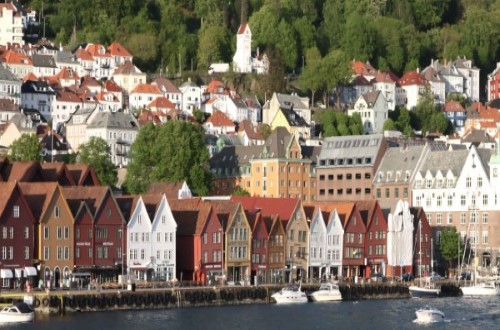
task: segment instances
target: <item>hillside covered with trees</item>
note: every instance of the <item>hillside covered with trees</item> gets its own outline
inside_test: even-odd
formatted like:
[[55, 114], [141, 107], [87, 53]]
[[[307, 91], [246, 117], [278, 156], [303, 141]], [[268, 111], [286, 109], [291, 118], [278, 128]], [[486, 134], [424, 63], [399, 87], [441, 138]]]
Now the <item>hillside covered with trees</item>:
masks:
[[37, 9], [45, 18], [45, 35], [56, 42], [75, 47], [80, 43], [93, 42], [107, 44], [116, 39], [133, 53], [140, 68], [145, 71], [178, 72], [182, 70], [200, 69], [205, 71], [211, 62], [230, 62], [235, 49], [235, 34], [242, 20], [249, 22], [253, 33], [253, 48], [281, 53], [276, 57], [287, 72], [298, 71], [308, 63], [307, 55], [318, 53], [323, 57], [336, 50], [342, 51], [347, 58], [368, 61], [381, 70], [390, 70], [400, 75], [404, 71], [427, 65], [433, 58], [450, 59], [462, 54], [474, 60], [475, 65], [481, 68], [483, 74], [493, 69], [500, 54], [500, 23], [497, 18], [500, 14], [500, 0], [271, 0], [72, 0], [30, 0], [28, 5]]

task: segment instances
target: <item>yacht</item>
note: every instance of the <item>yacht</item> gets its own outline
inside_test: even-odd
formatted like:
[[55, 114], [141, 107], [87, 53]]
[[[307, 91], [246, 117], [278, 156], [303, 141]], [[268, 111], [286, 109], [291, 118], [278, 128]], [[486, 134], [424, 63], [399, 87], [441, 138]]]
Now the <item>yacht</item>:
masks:
[[317, 302], [326, 301], [338, 301], [342, 300], [342, 296], [340, 291], [338, 285], [333, 283], [322, 283], [320, 286], [319, 290], [314, 292], [310, 296], [312, 300]]
[[433, 286], [433, 285], [430, 280], [426, 280], [425, 283], [420, 282], [420, 285], [414, 285], [409, 287], [409, 292], [412, 298], [426, 298], [439, 297], [441, 293], [441, 289], [437, 287]]
[[34, 321], [34, 312], [32, 308], [23, 302], [15, 302], [10, 306], [3, 307], [0, 311], [0, 324], [11, 323], [17, 323], [30, 322]]
[[420, 323], [426, 323], [439, 322], [444, 321], [444, 313], [434, 308], [432, 308], [427, 306], [425, 307], [420, 309], [415, 312], [417, 317], [415, 321], [415, 322]]
[[462, 287], [460, 288], [464, 296], [491, 296], [500, 295], [500, 287], [496, 286], [495, 283], [489, 282], [491, 283], [478, 283], [471, 286]]
[[290, 287], [285, 287], [283, 288], [279, 291], [273, 294], [271, 297], [275, 299], [276, 303], [280, 304], [283, 303], [304, 303], [308, 302], [307, 296], [305, 292], [301, 291], [301, 286], [288, 286]]

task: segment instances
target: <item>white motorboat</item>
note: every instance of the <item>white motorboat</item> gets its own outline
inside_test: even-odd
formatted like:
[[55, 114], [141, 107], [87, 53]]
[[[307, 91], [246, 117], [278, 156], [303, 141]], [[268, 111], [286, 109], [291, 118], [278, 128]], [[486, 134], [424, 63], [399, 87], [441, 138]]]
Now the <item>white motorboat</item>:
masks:
[[462, 287], [460, 288], [464, 296], [491, 296], [500, 295], [500, 287], [496, 286], [495, 283], [478, 283], [474, 285], [470, 286]]
[[420, 323], [426, 323], [439, 322], [444, 321], [445, 315], [444, 317], [444, 313], [434, 308], [432, 308], [427, 306], [425, 307], [420, 309], [415, 312], [417, 317], [415, 321], [415, 322]]
[[338, 285], [333, 283], [322, 283], [320, 286], [319, 290], [314, 292], [310, 296], [312, 300], [317, 302], [328, 301], [338, 301], [342, 300], [342, 296], [340, 291]]
[[409, 292], [412, 298], [428, 298], [439, 297], [441, 293], [441, 289], [436, 287], [432, 287], [430, 283], [422, 285], [422, 282], [420, 286], [415, 285], [409, 287]]
[[279, 291], [273, 294], [271, 297], [275, 299], [276, 303], [304, 303], [308, 302], [307, 295], [302, 291], [301, 290], [301, 286], [288, 286], [290, 287], [285, 287], [283, 288]]
[[34, 310], [25, 303], [23, 302], [15, 302], [10, 306], [6, 306], [0, 310], [0, 324], [5, 323], [17, 323], [30, 322], [34, 321]]

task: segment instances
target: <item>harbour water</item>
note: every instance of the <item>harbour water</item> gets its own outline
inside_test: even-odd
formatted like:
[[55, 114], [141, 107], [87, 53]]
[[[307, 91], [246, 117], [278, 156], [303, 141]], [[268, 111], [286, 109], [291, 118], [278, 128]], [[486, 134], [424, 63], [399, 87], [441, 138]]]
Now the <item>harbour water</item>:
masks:
[[[56, 316], [37, 315], [35, 323], [4, 327], [0, 325], [0, 329], [47, 329], [56, 330], [69, 329], [73, 330], [116, 329], [124, 330], [128, 329], [141, 330], [166, 329], [170, 330], [183, 329], [423, 329], [497, 329], [500, 321], [500, 297], [470, 298], [453, 298], [382, 300], [326, 303], [312, 303], [293, 305], [245, 305], [225, 307], [184, 308], [176, 309], [78, 313]], [[427, 305], [434, 307], [445, 313], [446, 322], [428, 325], [420, 325], [413, 322], [416, 310]]]

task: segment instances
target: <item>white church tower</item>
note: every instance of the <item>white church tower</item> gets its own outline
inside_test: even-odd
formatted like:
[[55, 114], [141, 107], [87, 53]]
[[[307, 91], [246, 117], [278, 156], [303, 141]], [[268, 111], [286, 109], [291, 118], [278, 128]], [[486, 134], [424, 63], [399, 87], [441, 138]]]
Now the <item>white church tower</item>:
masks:
[[252, 64], [251, 49], [252, 35], [248, 23], [244, 23], [240, 25], [237, 34], [237, 39], [236, 52], [233, 58], [233, 69], [235, 72], [246, 73], [252, 73]]

